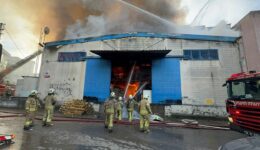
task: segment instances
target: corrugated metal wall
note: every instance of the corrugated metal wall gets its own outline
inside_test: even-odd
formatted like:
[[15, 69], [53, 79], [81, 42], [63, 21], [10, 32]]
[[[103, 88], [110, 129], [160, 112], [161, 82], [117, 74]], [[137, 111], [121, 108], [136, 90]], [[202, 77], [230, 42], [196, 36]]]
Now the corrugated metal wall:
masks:
[[[85, 94], [84, 84], [85, 78], [85, 70], [87, 62], [57, 62], [58, 54], [60, 52], [69, 52], [82, 51], [82, 46], [88, 57], [93, 56], [98, 56], [90, 52], [92, 50], [113, 50], [112, 47], [116, 47], [120, 50], [135, 49], [139, 51], [145, 49], [149, 45], [158, 41], [162, 41], [148, 48], [153, 50], [164, 49], [173, 49], [167, 56], [171, 57], [182, 56], [185, 49], [218, 49], [219, 56], [219, 60], [180, 60], [181, 86], [182, 104], [201, 105], [209, 105], [205, 102], [209, 99], [215, 100], [213, 105], [220, 106], [225, 106], [225, 100], [227, 97], [226, 89], [221, 86], [230, 75], [230, 74], [240, 72], [239, 63], [239, 55], [237, 46], [232, 43], [226, 42], [204, 41], [198, 40], [168, 39], [156, 38], [150, 41], [150, 38], [143, 38], [139, 37], [135, 39], [128, 38], [113, 40], [108, 40], [105, 42], [91, 42], [67, 45], [63, 46], [56, 51], [51, 49], [46, 49], [44, 52], [41, 71], [39, 89], [41, 93], [46, 93], [51, 84], [56, 84], [63, 85], [64, 81], [69, 81], [70, 87], [62, 87], [58, 89], [65, 89], [65, 94], [61, 90], [57, 96], [59, 100], [65, 100], [73, 98], [82, 98], [83, 94]], [[157, 99], [155, 94], [162, 90], [160, 85], [158, 82], [158, 86], [153, 85], [153, 95], [156, 97], [153, 97], [154, 101], [158, 103], [162, 99]], [[66, 93], [68, 90], [72, 90], [72, 95], [68, 97]], [[49, 71], [50, 78], [45, 78], [44, 74]], [[153, 79], [154, 84], [156, 81]], [[75, 81], [71, 80], [75, 78]], [[107, 83], [111, 80], [109, 79]], [[160, 72], [158, 72], [159, 76]], [[109, 90], [108, 86], [107, 90]]]
[[50, 61], [49, 62], [45, 61], [44, 61], [41, 69], [42, 71], [41, 72], [39, 84], [39, 88], [38, 89], [41, 94], [40, 93], [40, 98], [42, 99], [47, 95], [49, 88], [54, 88], [57, 95], [56, 95], [58, 102], [58, 104], [62, 104], [65, 101], [73, 99], [82, 99], [83, 95], [83, 91], [85, 78], [85, 62], [59, 62], [53, 61], [49, 59]]
[[30, 77], [25, 76], [25, 77], [22, 78], [24, 79], [18, 79], [17, 82], [16, 87], [15, 96], [22, 97], [27, 97], [30, 93], [33, 90], [37, 89], [38, 78], [36, 77]]
[[110, 91], [111, 71], [111, 62], [108, 60], [101, 59], [97, 59], [93, 58], [94, 59], [88, 59], [87, 61], [85, 77], [84, 96], [89, 97], [97, 97], [101, 102], [105, 100], [109, 95]]
[[159, 59], [153, 60], [152, 65], [152, 103], [156, 104], [161, 103], [165, 103], [166, 101], [167, 100], [172, 101], [176, 101], [181, 100], [182, 95], [181, 90], [180, 68], [180, 62], [178, 58], [161, 58], [163, 59]]

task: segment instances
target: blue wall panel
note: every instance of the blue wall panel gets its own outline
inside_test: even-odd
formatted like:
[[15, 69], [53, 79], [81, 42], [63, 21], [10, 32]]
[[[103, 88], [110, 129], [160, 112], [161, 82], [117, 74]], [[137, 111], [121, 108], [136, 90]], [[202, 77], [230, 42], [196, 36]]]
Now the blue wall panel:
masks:
[[180, 68], [180, 62], [178, 58], [161, 58], [163, 59], [159, 59], [153, 60], [152, 65], [152, 103], [157, 104], [166, 102], [166, 100], [174, 101], [178, 101], [181, 100], [182, 95], [181, 90]]
[[57, 41], [45, 43], [45, 47], [50, 47], [54, 46], [65, 45], [81, 43], [99, 41], [109, 40], [118, 39], [132, 37], [139, 37], [156, 38], [160, 38], [179, 39], [193, 40], [212, 41], [217, 41], [230, 42], [234, 42], [239, 38], [238, 36], [234, 37], [228, 36], [219, 36], [205, 35], [185, 34], [171, 34], [157, 33], [139, 32], [135, 32], [133, 33], [129, 33], [115, 34], [105, 35], [94, 37], [81, 38], [68, 40]]
[[84, 96], [86, 96], [97, 97], [101, 102], [105, 100], [109, 95], [110, 91], [111, 71], [111, 62], [108, 60], [101, 59], [97, 59], [93, 58], [95, 59], [88, 59], [87, 61], [85, 79]]

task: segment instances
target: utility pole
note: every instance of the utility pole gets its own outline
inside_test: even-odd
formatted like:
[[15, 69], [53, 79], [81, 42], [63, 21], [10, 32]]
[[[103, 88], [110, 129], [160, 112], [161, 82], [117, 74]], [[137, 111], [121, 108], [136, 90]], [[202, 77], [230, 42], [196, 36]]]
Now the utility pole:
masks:
[[[0, 38], [1, 40], [1, 36], [4, 29], [5, 24], [4, 23], [0, 23]], [[2, 55], [3, 47], [1, 43], [0, 44], [0, 63], [1, 61]]]
[[[44, 49], [44, 44], [46, 35], [49, 34], [50, 30], [49, 27], [45, 26], [45, 27], [41, 29], [40, 34], [39, 44], [38, 49], [41, 50], [39, 49]], [[35, 76], [38, 72], [38, 70], [40, 66], [39, 64], [40, 62], [40, 57], [42, 56], [38, 55], [36, 58], [34, 70]]]
[[5, 24], [4, 23], [0, 23], [0, 39], [2, 34], [2, 33], [4, 29]]

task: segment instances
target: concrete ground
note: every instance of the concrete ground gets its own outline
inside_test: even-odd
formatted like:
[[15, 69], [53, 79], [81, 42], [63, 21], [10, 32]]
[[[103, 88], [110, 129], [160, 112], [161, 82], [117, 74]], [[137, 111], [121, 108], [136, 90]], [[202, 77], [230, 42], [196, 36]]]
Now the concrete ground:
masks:
[[32, 131], [23, 131], [24, 117], [12, 117], [10, 118], [0, 118], [0, 134], [11, 133], [16, 135], [15, 144], [9, 146], [1, 147], [0, 148], [14, 150], [22, 149], [23, 150], [69, 150], [73, 149], [78, 150], [92, 149], [103, 150], [119, 150], [124, 149], [131, 150], [129, 149], [146, 150], [154, 149], [167, 150], [216, 150], [221, 145], [232, 140], [244, 137], [246, 135], [231, 131], [196, 129], [192, 129], [172, 127], [151, 127], [151, 133], [145, 134], [138, 131], [138, 126], [130, 125], [115, 125], [114, 132], [109, 134], [104, 128], [102, 123], [90, 123], [68, 122], [54, 122], [54, 127], [42, 127], [40, 121], [36, 121], [36, 125]]
[[[164, 118], [166, 122], [167, 121], [171, 121], [181, 123], [182, 121], [182, 119], [193, 119], [197, 120], [200, 124], [209, 125], [220, 126], [224, 127], [228, 127], [228, 122], [227, 118], [222, 118], [206, 117], [181, 115], [177, 114], [179, 115], [175, 115], [168, 117]], [[4, 108], [0, 108], [0, 113], [7, 113], [20, 114], [24, 114], [24, 109], [5, 108]], [[96, 114], [92, 115], [86, 115], [78, 116], [75, 118], [87, 119], [85, 118], [94, 119], [101, 119], [105, 118], [103, 116], [99, 116], [99, 114]], [[57, 110], [55, 110], [54, 115], [56, 117], [64, 117], [64, 115], [60, 112]], [[43, 113], [43, 109], [40, 109], [37, 114], [38, 118], [42, 118]], [[125, 112], [126, 113], [125, 115], [127, 115], [127, 113]], [[126, 117], [128, 116], [124, 116]], [[68, 118], [70, 118], [69, 116]]]

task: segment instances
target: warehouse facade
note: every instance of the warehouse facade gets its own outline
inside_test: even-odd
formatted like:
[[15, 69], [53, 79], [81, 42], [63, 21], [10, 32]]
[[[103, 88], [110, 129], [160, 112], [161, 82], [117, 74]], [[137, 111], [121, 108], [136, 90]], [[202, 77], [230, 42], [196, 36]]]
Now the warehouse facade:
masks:
[[149, 96], [152, 104], [166, 104], [201, 105], [224, 106], [227, 97], [226, 90], [222, 85], [230, 74], [240, 72], [241, 68], [239, 64], [239, 51], [235, 40], [239, 37], [181, 34], [171, 34], [143, 33], [140, 32], [136, 33], [132, 33], [105, 35], [96, 37], [91, 37], [69, 40], [50, 42], [45, 44], [45, 48], [42, 59], [42, 63], [39, 80], [39, 93], [47, 93], [48, 88], [54, 88], [57, 92], [57, 96], [60, 104], [67, 100], [74, 98], [80, 98], [95, 99], [99, 102], [103, 102], [109, 95], [110, 91], [115, 91], [121, 95], [136, 94], [137, 98], [143, 92]]

